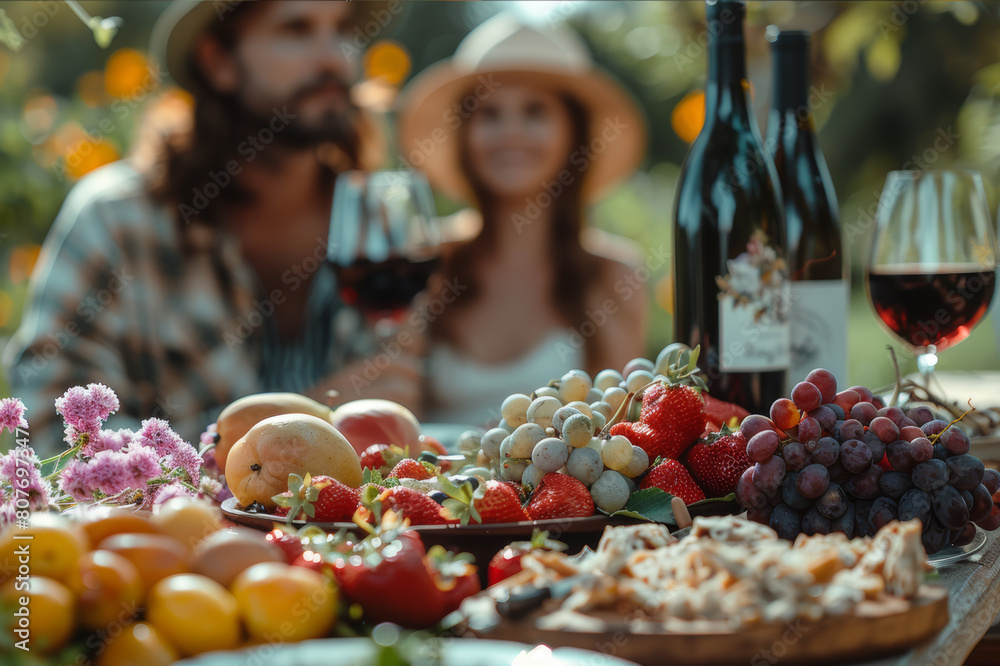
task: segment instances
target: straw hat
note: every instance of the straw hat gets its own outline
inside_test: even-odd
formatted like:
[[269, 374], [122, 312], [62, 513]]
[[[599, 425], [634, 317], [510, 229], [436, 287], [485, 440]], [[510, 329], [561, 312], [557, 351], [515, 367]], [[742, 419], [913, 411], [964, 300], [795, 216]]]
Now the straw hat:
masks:
[[398, 132], [401, 154], [408, 164], [423, 171], [433, 186], [454, 199], [471, 199], [470, 187], [460, 165], [456, 135], [461, 123], [497, 85], [490, 75], [515, 75], [518, 81], [571, 95], [583, 105], [589, 116], [589, 149], [591, 157], [586, 164], [583, 194], [589, 200], [593, 200], [629, 175], [638, 167], [645, 155], [647, 132], [644, 116], [630, 94], [608, 74], [596, 67], [582, 38], [568, 26], [532, 26], [507, 13], [502, 13], [481, 24], [462, 40], [453, 57], [432, 65], [407, 84], [398, 101]]
[[223, 2], [216, 0], [205, 2], [195, 0], [176, 0], [163, 13], [156, 22], [151, 35], [150, 53], [165, 68], [176, 84], [189, 90], [193, 87], [188, 67], [189, 59], [194, 49], [196, 41], [213, 22], [224, 20], [229, 12], [241, 3], [237, 1]]

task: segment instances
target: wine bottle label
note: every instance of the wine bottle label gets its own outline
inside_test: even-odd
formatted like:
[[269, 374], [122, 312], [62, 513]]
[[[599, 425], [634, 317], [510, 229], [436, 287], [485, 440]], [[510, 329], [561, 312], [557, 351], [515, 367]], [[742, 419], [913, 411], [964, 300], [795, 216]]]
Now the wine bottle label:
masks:
[[719, 289], [720, 364], [723, 371], [755, 372], [787, 369], [790, 364], [790, 329], [788, 311], [791, 296], [786, 264], [764, 234], [758, 231], [747, 245], [747, 251], [727, 262], [728, 275], [716, 278]]
[[815, 281], [795, 281], [791, 283], [791, 340], [792, 354], [789, 381], [791, 386], [803, 380], [810, 371], [816, 368], [825, 368], [835, 375], [839, 386], [848, 386], [847, 373], [847, 330], [849, 299], [849, 283], [845, 280], [819, 280]]

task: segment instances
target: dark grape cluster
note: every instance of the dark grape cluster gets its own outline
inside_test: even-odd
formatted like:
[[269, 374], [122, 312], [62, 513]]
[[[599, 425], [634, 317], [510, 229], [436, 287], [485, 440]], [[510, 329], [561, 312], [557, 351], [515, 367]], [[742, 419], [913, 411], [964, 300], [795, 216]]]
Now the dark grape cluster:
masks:
[[938, 419], [927, 406], [887, 407], [865, 387], [857, 386], [838, 392], [835, 376], [825, 369], [814, 370], [791, 390], [791, 399], [781, 398], [772, 404], [769, 416], [749, 415], [739, 427], [747, 440], [747, 456], [753, 464], [741, 477], [735, 495], [752, 520], [771, 526], [782, 538], [793, 539], [802, 532], [808, 535], [841, 532], [851, 537], [871, 536], [891, 520], [919, 519], [923, 525], [923, 543], [929, 555], [951, 544], [963, 545], [972, 541], [976, 525], [989, 531], [1000, 527], [1000, 507], [993, 501], [1000, 497], [1000, 473], [985, 468], [981, 460], [969, 454], [971, 442], [962, 430]]

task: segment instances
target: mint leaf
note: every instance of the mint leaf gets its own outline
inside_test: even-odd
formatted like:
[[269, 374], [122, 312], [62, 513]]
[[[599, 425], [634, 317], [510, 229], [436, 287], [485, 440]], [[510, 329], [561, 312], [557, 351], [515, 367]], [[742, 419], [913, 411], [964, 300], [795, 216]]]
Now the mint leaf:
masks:
[[612, 514], [612, 516], [626, 516], [667, 524], [676, 524], [671, 505], [672, 495], [659, 488], [649, 488], [637, 491], [630, 496], [625, 508]]

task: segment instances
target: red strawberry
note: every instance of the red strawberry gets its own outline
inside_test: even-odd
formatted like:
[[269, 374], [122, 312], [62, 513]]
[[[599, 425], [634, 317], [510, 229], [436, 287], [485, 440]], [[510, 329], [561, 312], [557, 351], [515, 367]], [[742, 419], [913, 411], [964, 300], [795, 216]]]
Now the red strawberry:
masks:
[[274, 501], [278, 504], [278, 515], [290, 516], [289, 520], [304, 520], [322, 522], [350, 521], [359, 504], [359, 490], [350, 487], [331, 477], [323, 475], [312, 477], [307, 473], [304, 479], [293, 474], [289, 476], [289, 490], [274, 497]]
[[666, 437], [659, 434], [649, 425], [638, 422], [631, 422], [623, 421], [611, 427], [610, 434], [625, 436], [632, 444], [641, 447], [646, 453], [651, 462], [658, 457], [669, 458], [675, 458], [674, 451]]
[[707, 421], [703, 400], [700, 391], [685, 385], [671, 385], [664, 382], [659, 382], [644, 390], [639, 422], [649, 425], [662, 441], [664, 450], [658, 454], [670, 458], [677, 459], [704, 432]]
[[434, 477], [435, 473], [433, 467], [412, 459], [403, 459], [393, 467], [387, 478], [406, 478], [420, 480], [426, 480]]
[[385, 512], [391, 510], [409, 520], [411, 525], [422, 525], [443, 524], [456, 521], [447, 519], [442, 513], [442, 506], [426, 495], [417, 490], [402, 486], [397, 486], [388, 489], [379, 496]]
[[557, 473], [549, 473], [544, 476], [529, 499], [526, 511], [532, 520], [538, 520], [555, 518], [588, 517], [593, 515], [595, 509], [592, 497], [587, 487], [578, 480], [568, 475]]
[[292, 564], [301, 556], [305, 549], [301, 538], [294, 532], [289, 532], [280, 528], [276, 528], [265, 535], [265, 540], [274, 544], [280, 548], [284, 554], [288, 564]]
[[531, 541], [512, 542], [494, 555], [488, 566], [488, 585], [493, 585], [516, 574], [522, 570], [521, 559], [523, 555], [536, 550], [564, 550], [566, 545], [558, 541], [549, 540], [547, 531], [535, 529], [532, 535]]
[[686, 463], [692, 475], [707, 495], [711, 497], [721, 497], [734, 492], [740, 477], [751, 464], [746, 454], [746, 437], [738, 430], [731, 432], [725, 424], [721, 431], [695, 443], [687, 454]]
[[705, 495], [703, 491], [697, 484], [683, 464], [675, 460], [667, 459], [649, 471], [641, 483], [641, 489], [656, 487], [683, 500], [687, 505], [705, 499]]
[[428, 551], [424, 561], [436, 586], [441, 593], [444, 605], [442, 613], [446, 614], [458, 609], [461, 601], [481, 590], [481, 584], [476, 568], [472, 563], [474, 557], [467, 553], [455, 553], [448, 551], [441, 545], [434, 545]]
[[360, 456], [360, 463], [362, 468], [379, 470], [383, 474], [388, 474], [394, 467], [399, 462], [406, 457], [404, 450], [397, 446], [392, 446], [385, 444], [373, 444], [366, 449]]
[[378, 532], [355, 547], [354, 552], [361, 556], [338, 559], [333, 566], [338, 587], [349, 600], [363, 606], [365, 619], [371, 623], [392, 622], [411, 629], [426, 628], [438, 622], [444, 614], [444, 596], [436, 584], [425, 559], [426, 551], [417, 532], [405, 531], [397, 534]]
[[739, 425], [749, 413], [745, 409], [738, 405], [717, 399], [705, 393], [703, 396], [705, 403], [704, 408], [708, 422], [708, 427], [713, 431], [721, 430], [723, 425], [728, 425], [731, 430], [737, 429]]
[[491, 480], [481, 486], [482, 490], [482, 496], [475, 499], [475, 507], [479, 514], [483, 524], [514, 522], [529, 520], [528, 516], [522, 507], [520, 494], [515, 488], [516, 484]]

